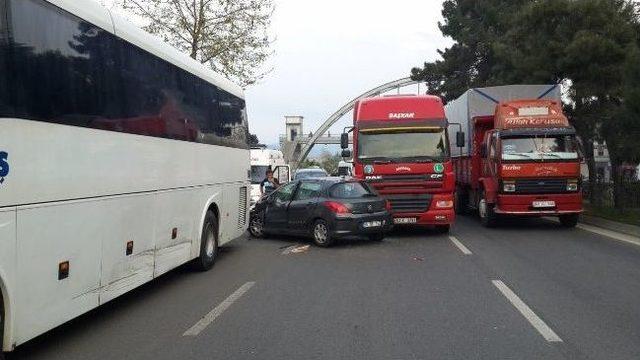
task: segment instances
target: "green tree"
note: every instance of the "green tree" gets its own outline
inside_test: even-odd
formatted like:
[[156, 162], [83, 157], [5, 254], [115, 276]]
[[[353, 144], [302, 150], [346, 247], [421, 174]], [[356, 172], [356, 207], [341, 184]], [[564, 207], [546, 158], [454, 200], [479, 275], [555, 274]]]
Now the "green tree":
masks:
[[271, 42], [268, 31], [274, 9], [273, 0], [116, 0], [117, 5], [148, 21], [145, 30], [158, 35], [178, 49], [183, 51], [202, 63], [207, 64], [214, 70], [223, 74], [234, 80], [243, 87], [255, 83], [270, 71], [262, 72], [262, 66], [271, 54], [270, 46]]
[[255, 134], [249, 134], [249, 145], [251, 146], [255, 146], [260, 144], [260, 142], [258, 136]]
[[439, 24], [443, 34], [451, 37], [457, 43], [441, 52], [442, 59], [411, 70], [412, 78], [426, 81], [432, 94], [440, 95], [446, 100], [454, 99], [469, 88], [518, 83], [563, 83], [567, 92], [567, 111], [571, 121], [584, 141], [586, 153], [593, 174], [593, 140], [606, 140], [615, 170], [624, 162], [637, 160], [638, 147], [633, 135], [638, 122], [637, 78], [632, 76], [640, 65], [637, 59], [640, 29], [637, 6], [630, 0], [540, 0], [535, 1], [467, 0], [446, 0], [443, 6], [444, 23]]
[[[639, 64], [635, 58], [638, 50], [638, 17], [632, 2], [625, 0], [541, 0], [527, 4], [521, 8], [507, 32], [494, 43], [494, 52], [499, 66], [494, 67], [496, 78], [506, 83], [563, 83], [567, 85], [569, 102], [568, 112], [574, 125], [584, 142], [590, 173], [594, 174], [595, 166], [593, 158], [593, 140], [606, 141], [611, 159], [615, 188], [618, 195], [619, 168], [623, 163], [635, 160], [633, 149], [638, 147], [635, 141], [623, 134], [628, 133], [639, 120], [630, 110], [625, 97], [633, 95], [633, 80], [629, 76]], [[595, 176], [590, 176], [591, 182], [595, 181]]]

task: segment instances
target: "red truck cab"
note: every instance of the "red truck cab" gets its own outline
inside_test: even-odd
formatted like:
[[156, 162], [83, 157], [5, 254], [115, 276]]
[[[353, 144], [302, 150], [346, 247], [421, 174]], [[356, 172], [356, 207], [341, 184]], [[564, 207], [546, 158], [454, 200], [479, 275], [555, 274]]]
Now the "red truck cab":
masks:
[[[383, 197], [387, 200], [391, 208], [395, 225], [424, 225], [435, 226], [439, 231], [447, 232], [455, 219], [453, 207], [453, 195], [455, 183], [447, 128], [448, 124], [441, 99], [434, 96], [408, 96], [404, 95], [369, 98], [358, 101], [354, 107], [353, 126], [349, 131], [353, 131], [353, 168], [355, 177], [366, 181]], [[348, 134], [344, 133], [342, 139], [342, 149], [348, 148]], [[347, 149], [343, 154], [346, 158], [352, 154]]]
[[[581, 179], [580, 172], [581, 157], [576, 132], [563, 113], [561, 101], [557, 98], [521, 100], [509, 99], [498, 101], [493, 115], [471, 116], [469, 120], [470, 141], [468, 154], [454, 159], [454, 166], [457, 174], [456, 209], [460, 214], [469, 207], [477, 209], [484, 225], [493, 227], [502, 215], [519, 216], [558, 216], [562, 225], [570, 227], [575, 226], [582, 211]], [[468, 100], [451, 104], [451, 113], [479, 114], [472, 107], [481, 107], [478, 101]], [[461, 112], [454, 109], [465, 102], [468, 107]]]

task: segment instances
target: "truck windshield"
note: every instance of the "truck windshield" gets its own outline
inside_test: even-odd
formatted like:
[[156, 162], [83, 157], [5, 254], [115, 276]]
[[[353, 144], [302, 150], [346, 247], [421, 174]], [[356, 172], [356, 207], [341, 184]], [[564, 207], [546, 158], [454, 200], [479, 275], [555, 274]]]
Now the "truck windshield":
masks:
[[251, 168], [251, 183], [254, 184], [258, 184], [264, 180], [266, 176], [266, 172], [270, 166], [252, 165]]
[[358, 159], [364, 162], [380, 160], [389, 161], [412, 161], [439, 162], [444, 160], [449, 155], [447, 138], [445, 129], [440, 129], [433, 131], [392, 131], [391, 128], [389, 132], [367, 132], [361, 131], [358, 135]]
[[577, 138], [573, 135], [548, 135], [546, 136], [523, 136], [508, 138], [502, 138], [502, 160], [521, 160], [534, 159], [538, 160], [549, 159], [574, 160], [579, 158]]

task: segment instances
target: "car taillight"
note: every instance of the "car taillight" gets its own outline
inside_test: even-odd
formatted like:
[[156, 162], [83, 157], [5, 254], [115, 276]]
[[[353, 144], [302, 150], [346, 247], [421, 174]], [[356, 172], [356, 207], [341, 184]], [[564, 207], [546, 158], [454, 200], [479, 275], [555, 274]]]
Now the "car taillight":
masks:
[[351, 213], [351, 210], [345, 205], [339, 202], [330, 201], [326, 201], [325, 203], [324, 201], [324, 206], [326, 207], [332, 212], [336, 214], [346, 214]]
[[392, 206], [390, 201], [389, 200], [385, 200], [385, 207], [387, 211], [391, 212], [392, 210]]

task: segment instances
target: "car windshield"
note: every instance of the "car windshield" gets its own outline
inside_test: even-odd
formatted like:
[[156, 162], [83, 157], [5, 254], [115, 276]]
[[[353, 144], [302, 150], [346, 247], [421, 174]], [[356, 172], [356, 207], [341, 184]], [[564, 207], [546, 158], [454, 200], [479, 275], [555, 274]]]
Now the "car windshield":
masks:
[[330, 190], [330, 194], [332, 198], [347, 199], [354, 199], [359, 198], [376, 196], [365, 184], [358, 182], [347, 182], [334, 185]]
[[376, 131], [361, 131], [358, 135], [358, 158], [363, 162], [379, 160], [394, 161], [408, 160], [413, 161], [430, 161], [439, 162], [444, 160], [449, 155], [446, 133], [445, 129], [439, 128], [438, 129], [403, 131], [395, 131], [392, 129]]
[[518, 160], [537, 159], [535, 160], [550, 159], [574, 160], [579, 158], [577, 138], [573, 135], [548, 135], [546, 136], [523, 136], [507, 138], [502, 138], [502, 160]]
[[312, 178], [327, 177], [328, 175], [325, 171], [321, 170], [304, 170], [306, 171], [301, 171], [297, 173], [296, 172], [295, 178], [296, 180], [301, 179]]
[[252, 165], [251, 168], [251, 183], [254, 184], [258, 184], [263, 181], [266, 177], [266, 171], [268, 170], [269, 166], [256, 165]]

